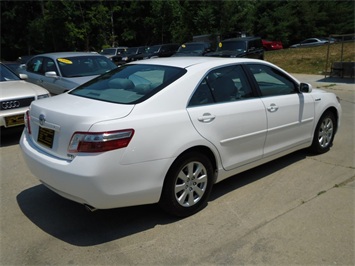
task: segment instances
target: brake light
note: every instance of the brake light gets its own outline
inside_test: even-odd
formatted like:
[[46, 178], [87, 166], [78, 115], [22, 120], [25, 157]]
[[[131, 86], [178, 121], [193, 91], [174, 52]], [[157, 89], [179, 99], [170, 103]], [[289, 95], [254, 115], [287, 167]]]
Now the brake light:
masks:
[[30, 112], [29, 108], [25, 113], [24, 118], [25, 126], [27, 130], [28, 133], [31, 134], [31, 128], [30, 121], [30, 117], [29, 110]]
[[73, 153], [86, 152], [90, 153], [103, 152], [122, 148], [127, 147], [134, 134], [134, 129], [127, 129], [125, 130], [114, 131], [106, 132], [75, 132], [72, 137], [68, 148], [68, 152]]

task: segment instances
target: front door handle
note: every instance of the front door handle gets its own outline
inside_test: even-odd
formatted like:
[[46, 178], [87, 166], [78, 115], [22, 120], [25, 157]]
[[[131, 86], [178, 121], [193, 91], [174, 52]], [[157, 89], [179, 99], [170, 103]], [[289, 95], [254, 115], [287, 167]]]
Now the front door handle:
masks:
[[272, 104], [266, 109], [270, 112], [276, 112], [279, 108], [276, 104]]
[[215, 118], [215, 116], [210, 114], [211, 113], [204, 113], [201, 118], [200, 116], [198, 119], [198, 121], [205, 123], [208, 123], [213, 121]]

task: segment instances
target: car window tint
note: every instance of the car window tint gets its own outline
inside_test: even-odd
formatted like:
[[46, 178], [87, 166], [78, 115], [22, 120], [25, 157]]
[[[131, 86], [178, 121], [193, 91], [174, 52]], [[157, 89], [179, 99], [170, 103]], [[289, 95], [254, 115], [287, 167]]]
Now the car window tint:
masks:
[[211, 71], [203, 80], [199, 85], [191, 98], [188, 106], [196, 106], [214, 103], [237, 101], [253, 97], [253, 93], [244, 73], [244, 72], [240, 66], [228, 66]]
[[41, 57], [37, 57], [32, 59], [27, 63], [27, 71], [32, 72], [39, 74], [44, 74], [42, 67], [43, 63], [43, 58]]
[[268, 96], [285, 95], [293, 93], [297, 93], [297, 91], [295, 83], [276, 69], [275, 69], [270, 66], [263, 65], [251, 64], [252, 65], [247, 65], [251, 71], [252, 74], [257, 82], [262, 96]]
[[73, 57], [57, 58], [57, 62], [63, 77], [77, 77], [90, 76], [99, 75], [104, 73], [112, 69], [116, 68], [115, 64], [104, 56], [77, 56]]
[[18, 76], [17, 76], [6, 67], [1, 64], [0, 65], [0, 81], [18, 80], [20, 80]]
[[70, 94], [109, 102], [125, 104], [133, 104], [138, 103], [147, 99], [186, 73], [186, 70], [181, 68], [153, 65], [126, 65], [107, 73], [82, 85], [70, 92]]
[[44, 73], [47, 72], [54, 71], [58, 76], [58, 71], [56, 66], [54, 60], [53, 60], [49, 58], [45, 58], [44, 63]]

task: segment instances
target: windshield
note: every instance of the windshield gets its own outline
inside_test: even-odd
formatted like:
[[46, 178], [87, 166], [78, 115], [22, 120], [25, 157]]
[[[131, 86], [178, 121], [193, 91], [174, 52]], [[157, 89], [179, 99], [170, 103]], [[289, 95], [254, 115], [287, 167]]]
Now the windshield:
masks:
[[93, 76], [102, 74], [108, 71], [118, 67], [111, 61], [103, 56], [78, 56], [74, 57], [57, 58], [57, 62], [63, 77], [74, 77]]
[[1, 82], [5, 81], [16, 80], [20, 80], [20, 78], [12, 72], [12, 71], [2, 64], [0, 64], [0, 80]]
[[100, 54], [105, 55], [116, 55], [116, 49], [114, 48], [106, 48], [108, 49], [103, 49], [100, 53]]
[[90, 81], [69, 92], [70, 94], [103, 101], [124, 104], [132, 104], [144, 101], [176, 80], [186, 73], [185, 69], [167, 66], [138, 64], [131, 65], [125, 65]]
[[222, 42], [218, 47], [217, 51], [235, 51], [242, 52], [247, 50], [246, 47], [246, 42], [242, 41], [229, 41], [225, 42]]
[[205, 46], [202, 44], [184, 44], [180, 46], [177, 52], [178, 53], [202, 53], [204, 50]]
[[159, 50], [161, 46], [159, 45], [154, 45], [156, 46], [151, 46], [147, 48], [146, 52], [149, 53], [157, 53]]
[[138, 47], [132, 47], [127, 49], [123, 52], [121, 53], [125, 54], [133, 54], [137, 53]]

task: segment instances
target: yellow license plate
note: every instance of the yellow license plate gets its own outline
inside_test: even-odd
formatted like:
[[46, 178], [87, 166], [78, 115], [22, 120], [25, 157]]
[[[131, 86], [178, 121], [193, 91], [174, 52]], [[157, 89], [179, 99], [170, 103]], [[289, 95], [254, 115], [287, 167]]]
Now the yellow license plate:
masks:
[[54, 137], [55, 131], [51, 129], [39, 127], [38, 138], [38, 142], [50, 148], [52, 148], [53, 144]]
[[5, 118], [5, 122], [7, 127], [17, 126], [19, 125], [23, 125], [24, 123], [24, 116], [22, 113], [21, 115], [17, 115], [6, 117]]

